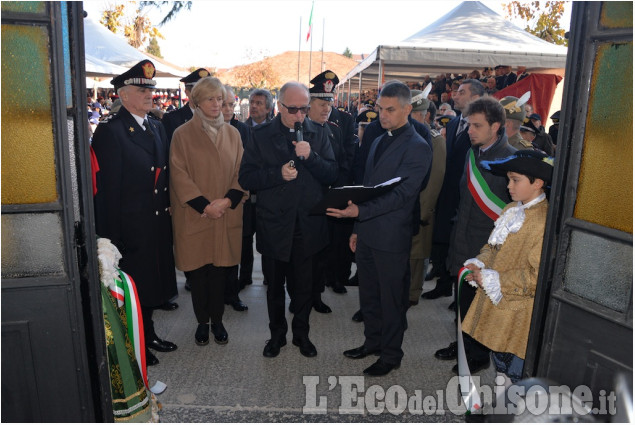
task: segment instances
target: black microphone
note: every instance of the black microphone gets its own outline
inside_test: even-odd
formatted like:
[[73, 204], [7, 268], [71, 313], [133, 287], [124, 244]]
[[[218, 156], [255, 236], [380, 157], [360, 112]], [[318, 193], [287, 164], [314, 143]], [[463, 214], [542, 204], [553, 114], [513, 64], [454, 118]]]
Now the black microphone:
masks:
[[[298, 142], [303, 141], [303, 127], [302, 122], [295, 122], [294, 124], [294, 128], [296, 136], [296, 141]], [[302, 160], [306, 159], [302, 156], [297, 157], [301, 160]]]

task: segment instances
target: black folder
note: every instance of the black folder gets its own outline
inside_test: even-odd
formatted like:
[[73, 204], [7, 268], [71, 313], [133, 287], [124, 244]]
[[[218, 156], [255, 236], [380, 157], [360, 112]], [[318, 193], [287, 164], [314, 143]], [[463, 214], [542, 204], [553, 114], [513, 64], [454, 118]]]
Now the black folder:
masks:
[[309, 214], [314, 215], [326, 214], [326, 208], [346, 209], [349, 200], [356, 204], [360, 204], [369, 200], [373, 199], [386, 193], [402, 182], [405, 178], [397, 177], [372, 187], [362, 186], [347, 186], [330, 188], [322, 200], [317, 203], [310, 211]]

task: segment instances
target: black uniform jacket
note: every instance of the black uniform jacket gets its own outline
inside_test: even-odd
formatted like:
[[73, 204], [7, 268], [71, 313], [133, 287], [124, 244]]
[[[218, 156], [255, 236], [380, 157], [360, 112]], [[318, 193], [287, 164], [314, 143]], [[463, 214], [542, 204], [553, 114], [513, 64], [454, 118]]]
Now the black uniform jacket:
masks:
[[174, 259], [173, 255], [171, 218], [169, 213], [168, 172], [168, 144], [166, 134], [160, 121], [148, 116], [151, 134], [146, 132], [123, 106], [119, 112], [98, 126], [93, 137], [92, 146], [99, 164], [95, 202], [96, 229], [98, 236], [111, 239], [123, 255], [118, 266], [135, 280], [141, 306], [154, 307], [167, 302], [177, 294]]
[[187, 104], [180, 108], [171, 112], [165, 114], [161, 120], [166, 132], [168, 144], [170, 143], [174, 132], [177, 128], [188, 121], [192, 119], [193, 115], [189, 102]]
[[[298, 158], [289, 144], [283, 131], [289, 131], [282, 124], [279, 115], [273, 120], [251, 129], [249, 141], [246, 145], [239, 174], [239, 183], [244, 189], [257, 192], [258, 200], [256, 204], [257, 228], [257, 248], [260, 253], [282, 261], [289, 261], [290, 257], [294, 232], [300, 230], [302, 237], [305, 256], [314, 255], [329, 243], [326, 216], [309, 216], [309, 211], [322, 197], [326, 188], [337, 179], [337, 165], [327, 134], [322, 127], [316, 125], [306, 118], [303, 124], [305, 141], [311, 144], [311, 155], [303, 161]], [[297, 178], [288, 182], [283, 179], [281, 171], [282, 165], [294, 159], [298, 173]]]

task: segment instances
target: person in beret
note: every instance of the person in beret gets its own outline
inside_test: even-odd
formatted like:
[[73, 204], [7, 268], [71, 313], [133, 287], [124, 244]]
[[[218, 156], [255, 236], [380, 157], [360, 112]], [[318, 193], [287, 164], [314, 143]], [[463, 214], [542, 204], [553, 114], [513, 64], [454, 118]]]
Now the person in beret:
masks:
[[436, 112], [435, 104], [427, 99], [425, 90], [411, 90], [412, 100], [412, 106], [411, 117], [426, 126], [430, 133], [432, 148], [432, 161], [429, 181], [419, 196], [419, 202], [415, 204], [415, 223], [416, 233], [412, 240], [410, 255], [410, 279], [409, 300], [410, 306], [417, 305], [422, 291], [425, 273], [431, 253], [432, 241], [432, 232], [434, 220], [434, 213], [438, 196], [440, 192], [445, 172], [446, 158], [446, 146], [445, 139], [438, 130], [430, 127], [429, 122], [434, 121]]
[[511, 96], [507, 96], [499, 100], [504, 109], [506, 118], [505, 125], [505, 129], [508, 139], [508, 143], [513, 147], [517, 149], [532, 149], [533, 145], [525, 140], [521, 136], [519, 132], [520, 127], [525, 118], [525, 111], [522, 105], [518, 105], [519, 101], [519, 98]]
[[509, 193], [513, 201], [504, 207], [486, 243], [475, 258], [466, 259], [464, 266], [471, 272], [464, 279], [476, 289], [476, 295], [462, 323], [462, 330], [493, 351], [493, 359], [497, 374], [505, 379], [505, 388], [521, 379], [530, 327], [539, 270], [548, 206], [546, 191], [551, 181], [553, 170], [553, 158], [534, 150], [520, 150], [503, 159], [481, 162], [482, 166], [493, 173], [507, 177]]
[[[352, 165], [357, 146], [354, 130], [353, 119], [351, 115], [333, 108], [334, 92], [339, 80], [338, 76], [330, 70], [326, 70], [313, 78], [310, 82], [313, 86], [309, 89], [311, 99], [308, 117], [314, 122], [324, 127], [329, 137], [338, 166], [338, 178], [331, 186], [338, 187], [352, 185]], [[330, 312], [330, 308], [322, 302], [321, 297], [325, 285], [330, 286], [333, 291], [339, 294], [347, 293], [345, 286], [350, 275], [353, 256], [348, 247], [348, 239], [352, 231], [353, 224], [352, 220], [338, 220], [329, 218], [330, 243], [325, 252], [317, 256], [318, 263], [315, 268], [316, 276], [314, 280], [314, 309], [319, 312]]]
[[153, 309], [168, 305], [177, 308], [178, 304], [170, 302], [177, 294], [168, 185], [168, 163], [169, 147], [167, 137], [161, 122], [147, 114], [152, 107], [152, 92], [156, 83], [153, 79], [156, 71], [153, 63], [145, 59], [111, 81], [117, 89], [122, 105], [117, 114], [111, 115], [98, 126], [93, 137], [92, 146], [100, 168], [96, 175], [97, 191], [95, 198], [96, 233], [101, 237], [109, 238], [121, 253], [120, 268], [134, 279], [142, 312], [146, 347], [146, 361], [148, 365], [158, 364], [158, 360], [147, 348], [165, 352], [176, 350], [177, 346], [171, 342], [160, 339], [155, 332], [152, 316]]
[[[189, 102], [183, 106], [164, 115], [162, 119], [162, 122], [165, 128], [169, 143], [171, 142], [172, 136], [176, 128], [193, 118], [194, 109]], [[205, 68], [200, 68], [179, 80], [185, 84], [185, 95], [190, 100], [192, 87], [201, 79], [211, 75]]]

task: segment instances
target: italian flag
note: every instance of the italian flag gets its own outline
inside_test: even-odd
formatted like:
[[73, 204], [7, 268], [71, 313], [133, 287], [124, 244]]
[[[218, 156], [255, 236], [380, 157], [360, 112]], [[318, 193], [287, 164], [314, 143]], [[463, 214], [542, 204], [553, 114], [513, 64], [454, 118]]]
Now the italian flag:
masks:
[[142, 315], [135, 284], [131, 276], [119, 269], [119, 273], [124, 290], [125, 306], [129, 339], [134, 349], [136, 359], [141, 371], [146, 387], [148, 387], [144, 332]]
[[492, 192], [477, 166], [475, 160], [474, 151], [470, 149], [468, 168], [468, 188], [474, 199], [483, 212], [494, 221], [500, 216], [502, 209], [506, 206], [505, 202]]
[[312, 2], [312, 6], [309, 21], [309, 26], [306, 39], [306, 42], [308, 42], [310, 38], [312, 29], [312, 17], [314, 5], [314, 2]]

